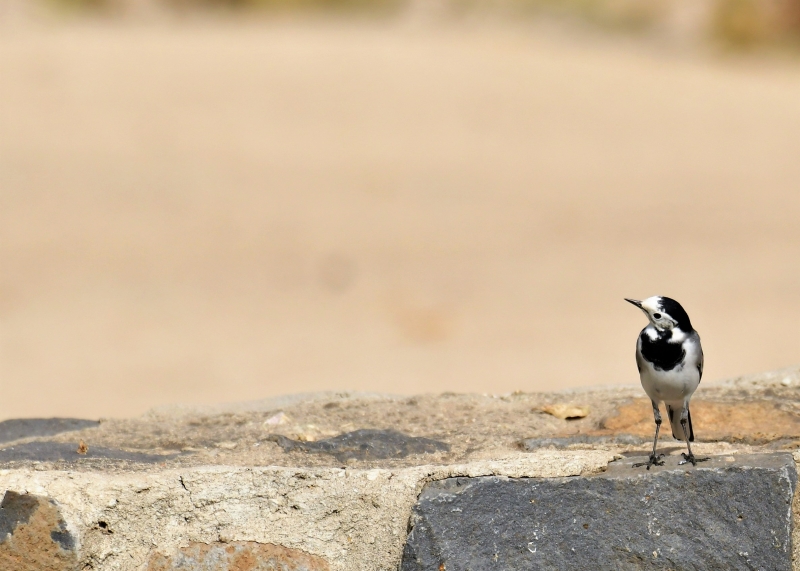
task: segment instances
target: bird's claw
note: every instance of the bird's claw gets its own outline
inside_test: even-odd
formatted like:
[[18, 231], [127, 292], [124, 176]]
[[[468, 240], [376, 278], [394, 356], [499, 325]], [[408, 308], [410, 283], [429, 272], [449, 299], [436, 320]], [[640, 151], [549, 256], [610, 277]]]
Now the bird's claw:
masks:
[[679, 462], [679, 465], [683, 465], [689, 463], [691, 463], [694, 467], [699, 462], [708, 461], [711, 458], [705, 457], [701, 458], [697, 458], [692, 454], [682, 453], [683, 460]]
[[633, 464], [633, 468], [645, 466], [648, 471], [652, 465], [657, 466], [664, 466], [664, 461], [660, 459], [663, 458], [665, 454], [661, 454], [657, 456], [653, 454], [651, 454], [647, 462], [637, 463]]

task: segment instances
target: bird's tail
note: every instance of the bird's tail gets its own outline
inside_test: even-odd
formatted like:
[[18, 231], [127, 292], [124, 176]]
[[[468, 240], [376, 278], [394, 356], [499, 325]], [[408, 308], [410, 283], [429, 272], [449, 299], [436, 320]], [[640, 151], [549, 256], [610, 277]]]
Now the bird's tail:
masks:
[[[678, 440], [682, 441], [686, 440], [680, 420], [681, 414], [681, 408], [672, 406], [667, 403], [666, 407], [672, 430], [673, 437]], [[687, 424], [688, 432], [688, 440], [693, 443], [694, 440], [694, 435], [692, 425], [691, 416], [687, 405], [688, 420]]]

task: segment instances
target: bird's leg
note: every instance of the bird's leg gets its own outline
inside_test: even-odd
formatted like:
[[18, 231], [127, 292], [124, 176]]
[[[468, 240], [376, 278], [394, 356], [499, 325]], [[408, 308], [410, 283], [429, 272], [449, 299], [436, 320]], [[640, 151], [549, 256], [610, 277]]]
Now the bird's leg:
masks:
[[656, 455], [657, 445], [660, 427], [662, 420], [659, 408], [655, 401], [651, 401], [653, 408], [654, 418], [656, 426], [652, 452], [647, 462], [633, 464], [633, 467], [637, 467], [646, 466], [648, 471], [652, 465], [660, 466], [664, 465], [664, 461], [660, 459], [665, 455]]
[[697, 462], [701, 462], [709, 460], [709, 457], [697, 458], [693, 455], [691, 448], [689, 434], [690, 436], [690, 431], [688, 428], [688, 403], [686, 403], [683, 408], [680, 421], [683, 431], [688, 450], [688, 455], [685, 453], [681, 453], [684, 459], [679, 462], [679, 466], [690, 462], [695, 467]]

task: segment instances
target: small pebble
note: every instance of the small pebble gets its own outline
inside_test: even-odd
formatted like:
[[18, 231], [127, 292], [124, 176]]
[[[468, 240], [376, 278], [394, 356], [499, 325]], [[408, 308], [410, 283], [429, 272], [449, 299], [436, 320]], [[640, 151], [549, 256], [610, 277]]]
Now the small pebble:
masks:
[[288, 415], [281, 411], [268, 419], [264, 423], [264, 425], [281, 425], [289, 423], [290, 419]]
[[554, 404], [541, 407], [541, 411], [563, 420], [569, 420], [583, 418], [589, 414], [590, 410], [589, 406], [579, 406], [568, 404]]

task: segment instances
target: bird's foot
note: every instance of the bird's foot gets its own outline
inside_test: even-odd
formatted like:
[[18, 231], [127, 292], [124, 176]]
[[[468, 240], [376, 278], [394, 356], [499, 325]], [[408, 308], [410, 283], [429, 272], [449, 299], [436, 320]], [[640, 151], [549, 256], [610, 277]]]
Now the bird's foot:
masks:
[[711, 458], [705, 457], [701, 458], [697, 458], [692, 454], [682, 453], [683, 460], [679, 462], [679, 465], [683, 465], [689, 463], [691, 463], [694, 467], [699, 462], [708, 461]]
[[648, 471], [652, 465], [657, 466], [664, 466], [664, 461], [660, 459], [663, 458], [665, 454], [661, 454], [657, 456], [655, 454], [651, 454], [647, 462], [633, 464], [633, 468], [645, 466]]

